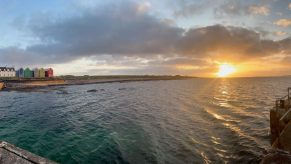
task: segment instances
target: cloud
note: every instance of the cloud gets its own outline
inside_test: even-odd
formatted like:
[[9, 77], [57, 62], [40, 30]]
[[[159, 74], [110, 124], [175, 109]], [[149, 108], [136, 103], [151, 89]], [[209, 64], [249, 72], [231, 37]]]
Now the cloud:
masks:
[[105, 8], [99, 8], [92, 11], [84, 11], [81, 16], [70, 18], [65, 20], [49, 21], [46, 23], [31, 24], [30, 27], [32, 33], [43, 42], [43, 43], [29, 47], [27, 51], [31, 51], [48, 55], [55, 55], [88, 56], [98, 54], [128, 54], [126, 55], [144, 54], [170, 53], [176, 41], [182, 34], [184, 30], [177, 27], [172, 26], [154, 17], [147, 15], [147, 13], [141, 13], [140, 5], [134, 4], [120, 4], [113, 7], [109, 6]]
[[208, 4], [206, 3], [202, 3], [198, 4], [194, 3], [190, 3], [192, 4], [183, 5], [177, 9], [178, 10], [174, 11], [174, 15], [177, 17], [186, 17], [196, 15], [203, 13], [204, 10], [205, 12], [205, 9]]
[[200, 55], [205, 57], [222, 58], [237, 60], [260, 57], [270, 55], [274, 53], [278, 53], [280, 48], [278, 43], [274, 41], [270, 40], [265, 40], [261, 38], [259, 33], [245, 28], [229, 26], [227, 27], [220, 25], [211, 26], [193, 29], [190, 30], [185, 33], [179, 45], [180, 53], [186, 55], [192, 55], [190, 54]]
[[223, 2], [225, 3], [220, 4], [217, 8], [216, 6], [215, 12], [216, 16], [220, 17], [233, 16], [242, 16], [255, 15], [259, 15], [268, 16], [271, 11], [271, 10], [268, 6], [264, 5], [258, 5], [256, 1], [252, 1], [244, 2], [232, 0], [227, 0]]
[[244, 28], [229, 26], [216, 25], [198, 28], [192, 28], [187, 30], [169, 25], [146, 15], [130, 15], [134, 17], [124, 21], [118, 16], [113, 18], [111, 17], [103, 16], [101, 20], [98, 15], [88, 15], [77, 18], [70, 19], [59, 23], [55, 23], [33, 28], [39, 39], [44, 41], [45, 43], [28, 47], [26, 51], [36, 54], [42, 54], [54, 60], [62, 61], [66, 59], [71, 60], [82, 57], [86, 57], [107, 54], [111, 54], [114, 56], [129, 56], [150, 57], [161, 54], [167, 56], [179, 55], [181, 56], [206, 58], [211, 57], [231, 58], [233, 60], [237, 60], [264, 56], [279, 52], [279, 46], [277, 42], [270, 40], [263, 40], [258, 32]]
[[277, 36], [286, 36], [288, 34], [286, 32], [282, 31], [277, 31], [273, 33]]
[[19, 66], [22, 64], [29, 64], [38, 62], [38, 58], [34, 56], [35, 55], [31, 53], [17, 47], [8, 47], [0, 49], [0, 63], [1, 65], [5, 65], [9, 64], [10, 65]]
[[139, 4], [137, 8], [137, 11], [140, 13], [144, 13], [148, 11], [151, 7], [151, 3], [149, 2], [144, 2], [140, 4]]
[[291, 57], [291, 37], [284, 39], [280, 41], [279, 42], [279, 43], [281, 47], [282, 52], [287, 55], [290, 55]]
[[291, 19], [280, 19], [277, 21], [273, 23], [275, 24], [282, 27], [287, 27], [291, 25]]
[[215, 8], [215, 13], [218, 17], [225, 16], [235, 16], [242, 15], [246, 13], [245, 7], [241, 7], [244, 5], [240, 2], [238, 1], [234, 1], [232, 0], [230, 1], [224, 1], [224, 3], [220, 5], [218, 6], [220, 7]]
[[267, 6], [263, 6], [254, 5], [250, 6], [249, 5], [248, 11], [250, 14], [257, 15], [269, 15], [270, 11], [270, 10]]

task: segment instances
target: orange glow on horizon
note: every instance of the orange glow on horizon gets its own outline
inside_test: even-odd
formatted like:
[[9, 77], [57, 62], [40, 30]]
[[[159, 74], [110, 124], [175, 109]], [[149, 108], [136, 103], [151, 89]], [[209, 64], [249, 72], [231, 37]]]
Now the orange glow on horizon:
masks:
[[227, 77], [234, 73], [234, 71], [235, 73], [237, 69], [232, 65], [227, 63], [224, 63], [219, 65], [219, 69], [217, 73], [217, 77]]
[[175, 65], [176, 69], [185, 70], [193, 70], [200, 69], [200, 67], [199, 66], [189, 65], [176, 65], [176, 67]]

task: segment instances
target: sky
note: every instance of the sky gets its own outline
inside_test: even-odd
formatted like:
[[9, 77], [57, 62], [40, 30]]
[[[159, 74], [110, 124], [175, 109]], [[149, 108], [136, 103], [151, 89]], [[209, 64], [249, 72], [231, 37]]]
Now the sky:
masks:
[[291, 74], [291, 0], [250, 0], [246, 1], [232, 0], [108, 0], [52, 0], [48, 1], [30, 0], [0, 0], [0, 65], [16, 67], [52, 67], [57, 75], [184, 75], [206, 77], [215, 77], [222, 65], [228, 64], [235, 68], [235, 72], [230, 76], [239, 77], [262, 76], [278, 76]]

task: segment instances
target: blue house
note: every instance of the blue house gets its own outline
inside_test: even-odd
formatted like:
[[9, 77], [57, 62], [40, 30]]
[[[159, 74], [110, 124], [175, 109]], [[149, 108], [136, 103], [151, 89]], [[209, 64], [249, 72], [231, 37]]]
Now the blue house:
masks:
[[17, 70], [16, 73], [16, 77], [18, 77], [23, 78], [24, 76], [24, 70], [25, 69], [21, 68]]

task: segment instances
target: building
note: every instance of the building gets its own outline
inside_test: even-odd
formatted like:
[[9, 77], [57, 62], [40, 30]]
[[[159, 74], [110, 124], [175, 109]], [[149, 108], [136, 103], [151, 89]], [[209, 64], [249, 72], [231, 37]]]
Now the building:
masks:
[[[45, 69], [43, 68], [37, 69], [39, 68], [35, 68], [32, 70], [29, 68], [25, 68], [27, 69], [19, 68], [21, 69], [17, 70], [15, 74], [13, 75], [20, 78], [43, 78], [47, 77], [50, 78], [54, 76], [54, 72], [52, 68]], [[1, 66], [0, 68], [2, 68]]]
[[39, 71], [39, 77], [41, 78], [45, 78], [45, 69], [44, 68], [40, 68]]
[[28, 68], [27, 67], [24, 71], [24, 78], [32, 78], [33, 76], [33, 71], [32, 71]]
[[16, 72], [14, 68], [12, 67], [0, 67], [0, 77], [15, 77], [16, 76]]
[[39, 70], [40, 69], [36, 68], [32, 71], [34, 71], [34, 76], [35, 78], [39, 78], [40, 77]]
[[53, 69], [51, 68], [47, 68], [49, 69], [46, 69], [45, 73], [45, 77], [49, 77], [49, 78], [53, 77]]
[[16, 73], [16, 77], [18, 77], [23, 78], [24, 76], [24, 70], [25, 69], [21, 68], [17, 70]]

